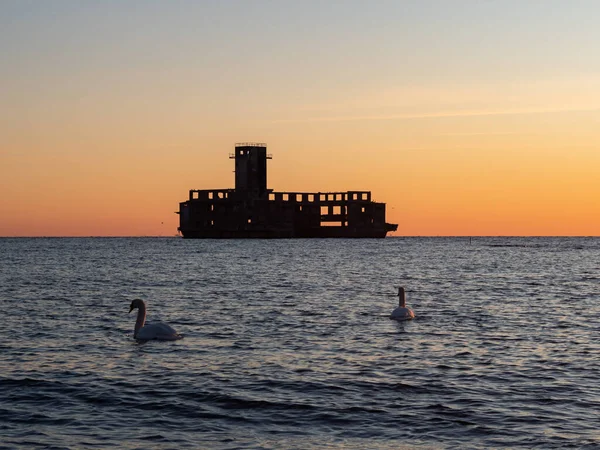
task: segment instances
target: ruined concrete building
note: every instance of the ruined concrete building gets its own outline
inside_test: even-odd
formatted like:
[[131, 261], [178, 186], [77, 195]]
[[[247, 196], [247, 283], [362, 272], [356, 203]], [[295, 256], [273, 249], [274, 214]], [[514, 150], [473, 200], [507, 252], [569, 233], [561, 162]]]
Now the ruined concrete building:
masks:
[[267, 187], [267, 160], [273, 157], [267, 153], [266, 143], [241, 143], [235, 145], [235, 153], [229, 156], [235, 160], [235, 189], [189, 190], [189, 199], [179, 204], [180, 225], [178, 229], [184, 238], [384, 238], [388, 232], [397, 230], [397, 224], [385, 223], [385, 204], [371, 201], [371, 192], [363, 191], [300, 193], [296, 192], [275, 192]]

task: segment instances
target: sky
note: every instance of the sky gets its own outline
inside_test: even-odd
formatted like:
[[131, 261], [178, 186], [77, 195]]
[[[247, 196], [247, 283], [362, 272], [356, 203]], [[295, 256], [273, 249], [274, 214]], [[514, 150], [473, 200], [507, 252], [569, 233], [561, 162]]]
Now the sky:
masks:
[[265, 142], [274, 158], [268, 162], [268, 187], [276, 191], [319, 192], [370, 190], [374, 200], [387, 203], [387, 221], [400, 224], [394, 236], [600, 236], [600, 2], [540, 0], [298, 1], [172, 1], [0, 0], [0, 236], [174, 236], [177, 232], [179, 203], [188, 199], [188, 190], [234, 187], [233, 161], [228, 158], [236, 142]]

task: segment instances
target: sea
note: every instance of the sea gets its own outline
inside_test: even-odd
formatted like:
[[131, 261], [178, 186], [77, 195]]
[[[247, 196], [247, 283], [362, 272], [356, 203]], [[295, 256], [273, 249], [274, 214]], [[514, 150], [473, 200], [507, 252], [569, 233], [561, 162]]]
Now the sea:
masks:
[[[425, 238], [266, 240], [194, 240], [157, 238], [1, 238], [0, 248], [0, 449], [357, 449], [600, 448], [600, 238], [437, 237]], [[129, 314], [130, 302], [138, 297], [146, 302], [149, 322], [163, 321], [185, 336], [182, 340], [138, 342], [132, 337], [137, 310]], [[416, 319], [400, 323], [388, 318], [398, 302], [397, 286], [404, 286]]]

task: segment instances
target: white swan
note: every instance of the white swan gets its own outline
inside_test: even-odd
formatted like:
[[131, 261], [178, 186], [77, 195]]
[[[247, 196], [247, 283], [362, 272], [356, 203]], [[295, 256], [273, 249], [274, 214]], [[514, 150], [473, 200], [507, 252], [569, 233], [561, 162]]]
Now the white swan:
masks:
[[399, 306], [393, 310], [390, 316], [390, 319], [401, 321], [414, 319], [415, 315], [412, 309], [406, 307], [406, 302], [405, 291], [403, 287], [398, 287]]
[[176, 340], [184, 338], [179, 334], [169, 325], [161, 323], [156, 323], [145, 325], [146, 313], [146, 306], [143, 300], [139, 299], [135, 299], [131, 302], [129, 314], [130, 312], [137, 308], [138, 312], [137, 318], [134, 331], [134, 338], [138, 340]]

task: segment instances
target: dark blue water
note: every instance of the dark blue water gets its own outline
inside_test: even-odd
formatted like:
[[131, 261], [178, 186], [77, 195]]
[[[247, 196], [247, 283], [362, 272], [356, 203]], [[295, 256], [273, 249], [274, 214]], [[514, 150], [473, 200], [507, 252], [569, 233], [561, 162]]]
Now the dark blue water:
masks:
[[[214, 448], [219, 449], [396, 448], [600, 448], [600, 238], [473, 238], [390, 238], [383, 240], [187, 240], [171, 238], [0, 239], [0, 448], [122, 448]], [[130, 300], [140, 297], [146, 301], [150, 320], [163, 320], [186, 336], [182, 341], [139, 343], [133, 340], [134, 313], [128, 314]], [[407, 288], [407, 302], [417, 314], [415, 321], [399, 323], [387, 319], [397, 302], [395, 285]]]

